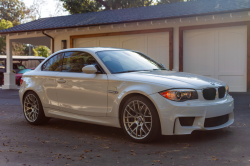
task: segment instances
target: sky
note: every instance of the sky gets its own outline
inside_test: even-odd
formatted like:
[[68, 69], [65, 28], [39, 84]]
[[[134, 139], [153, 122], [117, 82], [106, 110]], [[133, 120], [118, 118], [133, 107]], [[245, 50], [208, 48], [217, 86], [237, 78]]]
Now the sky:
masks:
[[[41, 16], [42, 18], [46, 17], [50, 17], [51, 13], [52, 15], [56, 8], [56, 2], [59, 0], [45, 0], [45, 2], [41, 7], [42, 11], [41, 9]], [[28, 8], [29, 7], [33, 4], [33, 0], [22, 0], [25, 4]], [[58, 15], [69, 15], [69, 13], [65, 11], [63, 11]], [[62, 9], [65, 9], [62, 6], [61, 4]]]
[[[45, 3], [42, 7], [43, 11], [42, 9], [41, 12], [42, 10], [41, 15], [42, 18], [46, 17], [50, 17], [51, 13], [53, 16], [53, 12], [55, 11], [56, 6], [56, 2], [60, 1], [58, 0], [44, 0], [45, 2]], [[32, 2], [35, 0], [22, 0], [28, 8], [29, 7], [34, 3]], [[63, 11], [58, 15], [57, 16], [65, 15], [69, 15], [69, 12], [65, 11]], [[64, 9], [62, 5], [62, 2], [61, 4], [61, 8]]]
[[[57, 15], [54, 15], [53, 11], [54, 12], [56, 8], [56, 3], [60, 0], [44, 0], [45, 2], [42, 6], [41, 14], [41, 18], [50, 17], [51, 15], [58, 16], [65, 15], [69, 15], [69, 12], [65, 11], [65, 10], [62, 5], [62, 4], [61, 2], [61, 7], [62, 11]], [[29, 7], [34, 3], [32, 2], [35, 0], [22, 0], [28, 8]], [[155, 1], [157, 0], [153, 0]]]

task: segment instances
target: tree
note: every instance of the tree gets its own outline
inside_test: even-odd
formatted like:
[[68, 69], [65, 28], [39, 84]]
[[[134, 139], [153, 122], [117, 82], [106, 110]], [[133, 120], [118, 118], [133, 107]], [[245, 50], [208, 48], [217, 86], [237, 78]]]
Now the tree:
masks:
[[[12, 54], [15, 55], [27, 55], [28, 49], [28, 48], [25, 44], [17, 43], [12, 43]], [[0, 54], [5, 55], [6, 55], [6, 37], [0, 37]], [[1, 30], [13, 27], [13, 24], [9, 21], [4, 20], [6, 19], [2, 19], [0, 23], [0, 30]]]
[[14, 26], [17, 25], [19, 25], [22, 19], [24, 18], [28, 11], [25, 5], [22, 1], [18, 0], [1, 0], [0, 3], [0, 18], [1, 20], [4, 19], [12, 22]]
[[[0, 30], [1, 30], [13, 27], [13, 24], [9, 21], [4, 20], [6, 19], [2, 19], [0, 23]], [[2, 54], [6, 54], [6, 37], [1, 37], [0, 40], [0, 53]]]
[[72, 14], [84, 13], [91, 12], [95, 12], [104, 10], [108, 10], [121, 9], [135, 7], [148, 6], [152, 5], [154, 0], [59, 0], [63, 2], [63, 7], [67, 10]]
[[12, 43], [12, 55], [27, 55], [25, 49], [26, 51], [26, 45], [21, 43]]
[[40, 56], [48, 58], [47, 57], [49, 56], [50, 50], [48, 47], [44, 46], [39, 46], [35, 48], [33, 48], [34, 54], [36, 56]]
[[54, 0], [55, 4], [55, 10], [54, 11], [50, 11], [50, 12], [49, 16], [52, 17], [59, 16], [63, 15], [63, 13], [65, 10], [63, 6], [62, 7], [62, 2], [58, 0]]
[[45, 0], [33, 0], [33, 4], [28, 8], [27, 12], [27, 16], [25, 17], [26, 21], [33, 21], [41, 18], [41, 13], [44, 3], [45, 5]]
[[[42, 11], [44, 11], [46, 10], [49, 14], [50, 17], [53, 17], [62, 15], [64, 11], [64, 9], [62, 5], [62, 2], [58, 0], [54, 0], [54, 2], [48, 2], [45, 0], [33, 0], [33, 2], [31, 6], [27, 9], [25, 18], [24, 19], [22, 22], [27, 22], [36, 20], [41, 18], [42, 16]], [[47, 6], [49, 5], [53, 5], [55, 6], [55, 10], [49, 10]]]
[[71, 13], [69, 14], [75, 14], [92, 12], [96, 12], [106, 10], [122, 9], [126, 8], [137, 7], [148, 6], [161, 4], [174, 3], [178, 2], [197, 1], [195, 0], [59, 0], [63, 2], [63, 7]]

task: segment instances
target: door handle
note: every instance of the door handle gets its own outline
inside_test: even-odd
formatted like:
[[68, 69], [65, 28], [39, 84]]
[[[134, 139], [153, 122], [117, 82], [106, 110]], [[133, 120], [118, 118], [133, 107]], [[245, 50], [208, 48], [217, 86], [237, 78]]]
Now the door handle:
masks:
[[66, 83], [66, 80], [62, 79], [57, 79], [57, 82], [60, 83]]

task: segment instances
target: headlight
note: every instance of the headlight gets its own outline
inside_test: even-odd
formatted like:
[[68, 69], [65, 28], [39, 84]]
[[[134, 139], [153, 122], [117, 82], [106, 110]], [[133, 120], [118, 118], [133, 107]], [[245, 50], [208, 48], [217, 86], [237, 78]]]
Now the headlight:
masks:
[[184, 101], [189, 100], [198, 99], [198, 96], [197, 91], [189, 89], [170, 89], [172, 90], [163, 91], [165, 92], [160, 92], [160, 96], [161, 95], [166, 98], [173, 101]]
[[230, 94], [229, 93], [229, 86], [227, 84], [225, 88], [226, 88], [226, 95]]

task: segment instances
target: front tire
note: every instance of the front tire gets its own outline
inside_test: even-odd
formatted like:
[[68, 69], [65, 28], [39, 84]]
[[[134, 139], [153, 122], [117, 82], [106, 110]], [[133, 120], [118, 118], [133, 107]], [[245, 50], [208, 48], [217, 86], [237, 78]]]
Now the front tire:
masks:
[[124, 131], [129, 138], [136, 142], [142, 143], [146, 143], [151, 142], [159, 138], [161, 134], [161, 128], [160, 123], [159, 116], [155, 107], [151, 101], [147, 98], [143, 96], [137, 95], [128, 99], [124, 104], [121, 111], [120, 116], [121, 124]]
[[27, 121], [29, 123], [33, 125], [40, 125], [45, 124], [51, 119], [45, 116], [43, 108], [40, 100], [36, 93], [32, 92], [28, 92], [24, 97], [23, 104], [23, 109], [25, 118]]

